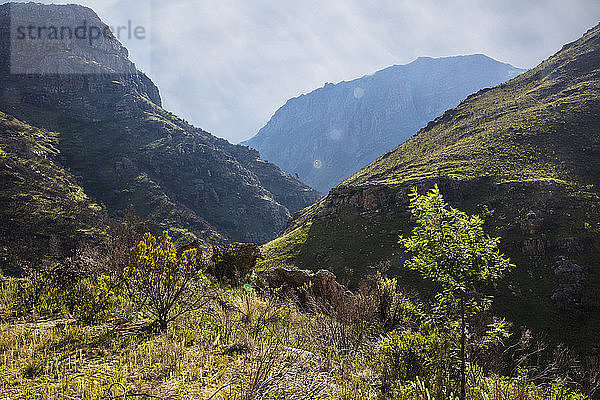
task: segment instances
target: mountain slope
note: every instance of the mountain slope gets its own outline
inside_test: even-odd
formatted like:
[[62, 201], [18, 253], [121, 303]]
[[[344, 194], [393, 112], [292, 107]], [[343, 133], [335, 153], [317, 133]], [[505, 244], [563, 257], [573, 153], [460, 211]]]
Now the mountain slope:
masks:
[[289, 100], [254, 137], [243, 143], [258, 150], [264, 158], [275, 163], [288, 172], [298, 174], [300, 178], [316, 189], [325, 192], [358, 170], [406, 140], [429, 121], [456, 105], [468, 95], [482, 88], [497, 85], [525, 71], [480, 55], [439, 58], [422, 57], [407, 65], [395, 65], [361, 78], [336, 84], [329, 84], [308, 94]]
[[[284, 226], [290, 214], [314, 202], [320, 196], [316, 192], [271, 164], [260, 162], [257, 152], [242, 146], [235, 146], [187, 123], [161, 108], [159, 90], [127, 57], [127, 50], [112, 36], [100, 37], [91, 47], [87, 41], [79, 42], [74, 39], [72, 50], [63, 54], [18, 53], [17, 61], [32, 69], [29, 74], [14, 73], [15, 55], [9, 38], [3, 42], [0, 71], [0, 109], [41, 128], [57, 132], [62, 164], [79, 177], [83, 188], [93, 199], [105, 205], [111, 215], [120, 215], [130, 204], [142, 216], [183, 240], [195, 238], [211, 242], [246, 241], [264, 242], [275, 236]], [[6, 31], [15, 15], [22, 18], [75, 27], [85, 20], [88, 26], [106, 27], [90, 8], [72, 5], [64, 6], [14, 3], [0, 6], [0, 26]]]
[[597, 184], [600, 176], [600, 154], [597, 113], [600, 102], [598, 98], [598, 38], [593, 30], [575, 44], [565, 46], [563, 50], [536, 68], [492, 90], [483, 90], [469, 97], [469, 99], [431, 123], [407, 143], [365, 168], [346, 182], [350, 184], [391, 181], [395, 182], [447, 172], [465, 178], [489, 175], [499, 180], [550, 178], [583, 184]]
[[487, 208], [495, 211], [486, 222], [489, 233], [502, 237], [501, 247], [518, 266], [499, 291], [496, 309], [520, 326], [528, 325], [554, 342], [563, 341], [583, 351], [589, 351], [596, 343], [595, 333], [600, 325], [600, 157], [600, 24], [532, 70], [500, 86], [478, 92], [428, 125], [407, 142], [357, 173], [316, 204], [296, 215], [282, 236], [263, 247], [267, 256], [263, 268], [291, 265], [303, 268], [329, 268], [353, 284], [367, 273], [389, 264], [390, 273], [397, 274], [405, 286], [423, 288], [421, 279], [401, 268], [405, 255], [397, 243], [399, 233], [408, 234], [412, 226], [407, 195], [412, 186], [424, 191], [438, 182], [447, 200], [454, 206], [467, 211], [481, 213]]
[[28, 125], [6, 114], [0, 112], [0, 189], [0, 272], [18, 272], [9, 268], [19, 266], [49, 256], [63, 256], [80, 242], [93, 240], [101, 235], [104, 228], [102, 224], [104, 213], [102, 209], [91, 201], [72, 175], [57, 163], [59, 153], [57, 149], [57, 135]]

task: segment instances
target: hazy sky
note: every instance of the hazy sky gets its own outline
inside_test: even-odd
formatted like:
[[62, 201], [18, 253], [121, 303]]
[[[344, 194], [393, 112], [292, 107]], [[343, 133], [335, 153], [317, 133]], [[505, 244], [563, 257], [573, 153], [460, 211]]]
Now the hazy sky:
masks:
[[[131, 58], [159, 86], [165, 107], [207, 131], [236, 142], [253, 136], [287, 99], [320, 87], [325, 83], [352, 79], [394, 64], [405, 64], [420, 56], [445, 56], [462, 54], [483, 53], [501, 61], [525, 68], [532, 67], [560, 49], [563, 44], [575, 40], [600, 21], [600, 0], [594, 0], [370, 0], [80, 0], [79, 3], [92, 7], [110, 27], [125, 25], [142, 26], [148, 31], [147, 39], [120, 37], [130, 50]], [[45, 3], [63, 3], [59, 1], [41, 1]]]

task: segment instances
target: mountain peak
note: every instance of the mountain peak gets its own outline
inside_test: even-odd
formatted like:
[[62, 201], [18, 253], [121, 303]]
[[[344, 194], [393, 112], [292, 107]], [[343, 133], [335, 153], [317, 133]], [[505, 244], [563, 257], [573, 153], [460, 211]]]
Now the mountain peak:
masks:
[[438, 58], [422, 57], [408, 64], [391, 66], [360, 78], [335, 84], [327, 84], [321, 88], [288, 101], [255, 136], [244, 143], [259, 150], [264, 158], [277, 164], [290, 173], [295, 174], [318, 190], [325, 192], [361, 168], [404, 141], [430, 120], [441, 114], [447, 109], [456, 105], [468, 95], [482, 88], [497, 85], [524, 71], [482, 55]]

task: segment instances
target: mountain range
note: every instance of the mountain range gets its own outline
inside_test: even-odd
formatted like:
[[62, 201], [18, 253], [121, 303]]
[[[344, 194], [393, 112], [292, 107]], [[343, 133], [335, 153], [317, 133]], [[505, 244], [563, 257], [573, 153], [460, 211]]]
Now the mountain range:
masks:
[[421, 57], [406, 65], [395, 65], [358, 79], [330, 84], [304, 95], [291, 99], [275, 113], [267, 124], [252, 138], [242, 143], [258, 150], [263, 158], [275, 163], [285, 171], [295, 175], [314, 188], [324, 193], [385, 153], [402, 143], [430, 121], [480, 89], [497, 85], [510, 79], [525, 71], [480, 54], [475, 55], [438, 58]]
[[[333, 171], [334, 154], [353, 162], [337, 165], [345, 172], [314, 183], [324, 189], [353, 170], [350, 164], [369, 161], [387, 148], [400, 144], [329, 191], [325, 198], [292, 175], [303, 173], [285, 165], [284, 170], [264, 160], [273, 158], [245, 146], [232, 144], [188, 123], [162, 108], [158, 87], [129, 60], [127, 50], [112, 36], [99, 38], [92, 46], [77, 42], [67, 54], [15, 53], [14, 38], [7, 34], [16, 13], [75, 27], [82, 22], [105, 27], [94, 12], [86, 7], [11, 3], [0, 5], [0, 265], [6, 273], [48, 257], [63, 257], [82, 242], [92, 242], [107, 233], [107, 218], [119, 219], [130, 208], [158, 229], [167, 229], [182, 244], [193, 240], [215, 244], [236, 241], [265, 243], [260, 268], [267, 270], [280, 267], [330, 270], [353, 289], [363, 277], [380, 270], [397, 277], [402, 290], [426, 295], [429, 287], [414, 273], [401, 268], [406, 257], [397, 237], [410, 232], [413, 222], [408, 210], [408, 194], [414, 186], [422, 193], [437, 184], [448, 201], [457, 208], [486, 216], [486, 231], [502, 238], [501, 248], [518, 267], [497, 287], [495, 312], [521, 327], [530, 327], [545, 339], [588, 352], [596, 352], [600, 323], [600, 25], [526, 73], [481, 55], [440, 59], [420, 59], [408, 65], [389, 68], [357, 82], [331, 85], [287, 103], [261, 132], [298, 129], [298, 142], [285, 144], [277, 135], [269, 139], [286, 158], [307, 157], [309, 173]], [[468, 94], [458, 78], [443, 77], [463, 62], [471, 78], [488, 69], [499, 85], [478, 91], [443, 113], [444, 102], [457, 102]], [[361, 151], [344, 153], [335, 149], [360, 133], [365, 133], [364, 145], [346, 148]], [[419, 89], [406, 83], [407, 71], [418, 71], [423, 82]], [[317, 122], [317, 115], [333, 117], [344, 126], [328, 122]], [[419, 118], [397, 110], [421, 110]], [[362, 126], [360, 112], [373, 117]], [[310, 142], [317, 129], [321, 139]], [[492, 84], [480, 82], [474, 90]]]
[[496, 87], [479, 91], [428, 124], [409, 140], [353, 175], [314, 205], [296, 214], [283, 235], [264, 246], [263, 268], [287, 267], [331, 270], [342, 280], [355, 286], [367, 274], [383, 270], [396, 277], [406, 290], [425, 290], [426, 286], [419, 276], [402, 268], [406, 255], [398, 240], [400, 234], [408, 235], [414, 224], [408, 209], [408, 195], [413, 187], [422, 193], [437, 184], [451, 205], [468, 212], [486, 215], [486, 231], [501, 238], [501, 248], [517, 266], [498, 289], [495, 306], [497, 314], [506, 316], [518, 326], [529, 327], [549, 341], [568, 344], [587, 353], [598, 351], [597, 333], [600, 326], [600, 117], [600, 29], [600, 24], [530, 71]]
[[[64, 27], [90, 26], [107, 27], [91, 9], [75, 5], [44, 5], [32, 3], [7, 3], [0, 6], [0, 25], [2, 45], [0, 49], [0, 108], [3, 117], [1, 170], [3, 229], [0, 248], [9, 249], [16, 231], [20, 231], [42, 249], [58, 237], [67, 250], [75, 232], [88, 231], [94, 227], [78, 216], [79, 211], [87, 215], [90, 205], [99, 212], [117, 217], [130, 207], [161, 229], [167, 229], [182, 242], [195, 239], [213, 243], [236, 241], [266, 242], [283, 229], [290, 214], [313, 203], [320, 196], [317, 192], [272, 164], [260, 160], [258, 151], [235, 145], [193, 126], [162, 108], [159, 90], [128, 58], [128, 52], [114, 36], [102, 35], [92, 43], [75, 40], [65, 53], [30, 51], [32, 47], [15, 46], [16, 35], [11, 30], [19, 16], [25, 16], [27, 20]], [[80, 200], [80, 210], [71, 210], [60, 223], [47, 225], [46, 219], [60, 214], [50, 211], [74, 197]], [[33, 213], [25, 219], [18, 218], [28, 206], [20, 200], [31, 191], [31, 201], [48, 207], [43, 216]], [[34, 258], [31, 252], [19, 254], [26, 260]], [[30, 168], [36, 173], [34, 181], [25, 177], [31, 173]]]

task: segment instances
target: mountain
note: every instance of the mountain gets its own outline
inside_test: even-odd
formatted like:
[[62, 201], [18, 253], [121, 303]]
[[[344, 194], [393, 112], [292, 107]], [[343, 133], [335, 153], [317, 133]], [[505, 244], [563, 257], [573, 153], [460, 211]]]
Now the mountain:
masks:
[[471, 213], [482, 213], [488, 208], [494, 213], [486, 218], [486, 228], [490, 234], [502, 237], [501, 248], [517, 266], [499, 289], [495, 311], [509, 317], [517, 326], [528, 326], [550, 341], [565, 342], [582, 351], [597, 351], [597, 334], [600, 322], [600, 24], [533, 69], [497, 87], [481, 90], [431, 122], [408, 141], [380, 158], [344, 182], [316, 204], [296, 214], [283, 235], [263, 247], [266, 257], [262, 267], [290, 266], [313, 269], [329, 268], [344, 280], [354, 284], [368, 273], [385, 267], [407, 287], [421, 289], [426, 286], [419, 277], [401, 268], [405, 255], [398, 243], [398, 234], [409, 234], [413, 224], [407, 208], [410, 188], [417, 187], [422, 193], [437, 183], [450, 204]]
[[58, 155], [58, 134], [38, 129], [18, 120], [11, 116], [0, 112], [0, 192], [0, 266], [14, 266], [19, 264], [38, 260], [61, 249], [74, 247], [81, 241], [92, 240], [100, 235], [104, 228], [102, 224], [104, 213], [100, 206], [92, 202], [77, 182], [76, 178], [57, 163]]
[[275, 113], [271, 119], [254, 137], [242, 143], [258, 150], [263, 158], [275, 163], [288, 173], [297, 174], [304, 181], [321, 192], [326, 192], [381, 155], [402, 143], [431, 120], [456, 105], [468, 95], [486, 87], [494, 86], [510, 79], [525, 71], [495, 60], [481, 54], [474, 55], [440, 58], [421, 57], [407, 65], [395, 65], [361, 78], [336, 84], [327, 84], [322, 88], [290, 100]]
[[[320, 197], [318, 193], [272, 164], [260, 160], [258, 152], [243, 146], [233, 145], [185, 122], [162, 108], [158, 87], [128, 59], [128, 53], [91, 9], [75, 5], [52, 5], [9, 3], [0, 6], [0, 29], [2, 44], [0, 51], [0, 110], [23, 122], [37, 132], [51, 132], [54, 160], [48, 167], [54, 169], [50, 176], [69, 171], [89, 199], [105, 207], [109, 215], [119, 217], [130, 205], [143, 217], [182, 240], [198, 239], [213, 242], [243, 241], [266, 242], [283, 229], [290, 214], [312, 203]], [[93, 40], [73, 37], [58, 41], [48, 52], [39, 43], [36, 26], [49, 28], [41, 34], [49, 34], [52, 27], [76, 29], [83, 25], [106, 33]], [[19, 192], [17, 175], [2, 183], [9, 191]], [[25, 27], [33, 26], [34, 38], [20, 34], [18, 23]], [[48, 211], [53, 207], [53, 196], [47, 195]], [[20, 220], [12, 220], [11, 227], [20, 224]], [[9, 131], [2, 130], [3, 140]]]

